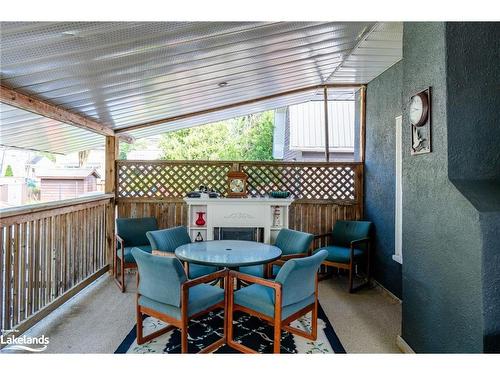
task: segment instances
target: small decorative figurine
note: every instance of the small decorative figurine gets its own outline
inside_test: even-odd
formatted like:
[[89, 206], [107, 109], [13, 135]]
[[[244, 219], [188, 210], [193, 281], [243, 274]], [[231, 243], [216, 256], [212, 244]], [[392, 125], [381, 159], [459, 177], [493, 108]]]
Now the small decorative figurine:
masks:
[[275, 206], [273, 212], [273, 227], [280, 227], [281, 225], [280, 221], [281, 215], [281, 210], [279, 206]]
[[201, 232], [198, 232], [196, 238], [195, 237], [195, 242], [202, 242], [203, 240], [203, 236], [202, 238]]

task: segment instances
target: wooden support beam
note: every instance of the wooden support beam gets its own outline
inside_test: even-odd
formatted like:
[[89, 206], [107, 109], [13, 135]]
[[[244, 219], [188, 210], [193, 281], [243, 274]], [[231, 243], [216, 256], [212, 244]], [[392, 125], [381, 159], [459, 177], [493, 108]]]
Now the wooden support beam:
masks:
[[330, 159], [329, 154], [330, 154], [329, 149], [329, 136], [328, 115], [328, 88], [324, 87], [323, 91], [324, 107], [324, 116], [325, 138], [325, 162], [329, 162]]
[[0, 101], [5, 104], [31, 112], [58, 121], [106, 136], [113, 136], [114, 132], [112, 129], [96, 121], [72, 112], [43, 100], [20, 93], [1, 84], [0, 89]]
[[152, 121], [140, 124], [132, 125], [118, 129], [114, 133], [119, 134], [129, 131], [146, 128], [158, 125], [182, 120], [188, 118], [198, 116], [229, 109], [245, 105], [247, 105], [288, 95], [300, 93], [302, 92], [318, 90], [326, 88], [358, 88], [363, 85], [358, 84], [324, 84], [320, 85], [317, 85], [305, 87], [287, 91], [237, 102], [207, 109], [165, 118]]
[[[118, 157], [119, 147], [119, 141], [118, 137], [108, 136], [106, 137], [105, 152], [105, 193], [112, 193], [116, 196], [116, 161]], [[109, 270], [111, 274], [113, 271], [112, 265], [115, 248], [114, 242], [115, 236], [115, 226], [116, 208], [115, 203], [116, 199], [112, 199], [106, 210], [106, 252], [108, 265], [110, 265]]]
[[360, 144], [360, 160], [363, 164], [365, 160], [366, 137], [366, 86], [362, 86], [360, 90], [360, 136], [359, 140]]

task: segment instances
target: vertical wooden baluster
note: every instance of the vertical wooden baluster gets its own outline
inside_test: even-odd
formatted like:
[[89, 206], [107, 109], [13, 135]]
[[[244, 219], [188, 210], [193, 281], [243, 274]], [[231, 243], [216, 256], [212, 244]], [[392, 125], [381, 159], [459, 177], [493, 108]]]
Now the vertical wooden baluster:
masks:
[[93, 207], [89, 209], [89, 252], [91, 260], [91, 271], [94, 272], [96, 271], [95, 255], [94, 236], [94, 230], [95, 226], [94, 219], [94, 207]]
[[14, 235], [13, 258], [13, 295], [12, 293], [13, 301], [13, 326], [17, 325], [19, 321], [19, 284], [20, 280], [19, 273], [20, 263], [19, 265], [20, 247], [20, 225], [15, 223], [14, 228]]
[[41, 226], [40, 229], [40, 279], [39, 283], [40, 289], [40, 308], [44, 307], [46, 303], [45, 297], [46, 283], [45, 285], [46, 275], [46, 253], [47, 249], [46, 242], [47, 235], [46, 230], [47, 232], [47, 227], [46, 218], [42, 218], [40, 221]]
[[86, 275], [86, 263], [85, 240], [85, 231], [84, 233], [85, 225], [84, 210], [79, 210], [78, 213], [80, 224], [78, 228], [78, 233], [80, 253], [80, 260], [81, 276], [80, 280], [81, 280], [85, 279]]
[[74, 212], [71, 212], [70, 215], [69, 227], [70, 239], [71, 256], [72, 260], [71, 275], [71, 279], [72, 281], [71, 286], [75, 285], [77, 281], [77, 262], [78, 262], [77, 258], [75, 242], [75, 217]]
[[87, 240], [88, 232], [88, 211], [89, 210], [86, 209], [82, 210], [82, 218], [83, 224], [81, 233], [82, 237], [82, 242], [84, 261], [84, 275], [85, 277], [89, 275], [88, 258], [88, 244]]
[[81, 225], [80, 218], [80, 214], [77, 210], [74, 214], [79, 225], [74, 227], [75, 243], [74, 241], [75, 246], [76, 260], [76, 283], [78, 283], [81, 279], [81, 268], [82, 264], [81, 247], [81, 242], [79, 236], [79, 228]]
[[19, 294], [20, 316], [20, 322], [27, 318], [26, 311], [26, 263], [27, 255], [26, 257], [27, 247], [26, 245], [27, 241], [27, 223], [23, 222], [20, 226], [20, 237], [21, 235], [20, 244], [20, 287]]
[[102, 204], [99, 208], [100, 215], [99, 228], [99, 252], [100, 266], [102, 266], [105, 262], [104, 258], [104, 254], [105, 246], [104, 248], [105, 239], [103, 230], [105, 227], [105, 212], [103, 207]]
[[11, 225], [6, 227], [5, 236], [5, 294], [4, 320], [3, 329], [10, 329], [12, 326], [12, 239], [13, 225]]
[[34, 225], [34, 221], [30, 221], [28, 224], [28, 231], [29, 235], [28, 240], [29, 247], [28, 256], [28, 287], [27, 294], [28, 292], [27, 303], [27, 314], [32, 316], [33, 312], [33, 292], [34, 282], [33, 284], [35, 268], [34, 267], [34, 254], [35, 244]]
[[54, 249], [53, 258], [54, 266], [53, 264], [52, 283], [52, 295], [53, 299], [57, 298], [59, 294], [58, 295], [58, 290], [60, 270], [60, 240], [59, 223], [60, 215], [55, 215], [53, 218], [53, 237]]
[[4, 289], [4, 283], [5, 279], [4, 274], [4, 268], [5, 260], [4, 262], [5, 250], [4, 237], [5, 227], [1, 226], [0, 229], [0, 333], [4, 326], [4, 308], [5, 304], [3, 291]]
[[60, 215], [59, 228], [59, 235], [60, 241], [59, 250], [61, 253], [62, 258], [61, 271], [61, 289], [63, 293], [68, 289], [68, 249], [66, 245], [66, 231], [65, 233], [66, 225], [66, 214]]
[[71, 232], [71, 213], [67, 213], [65, 218], [66, 246], [66, 250], [68, 255], [67, 276], [67, 280], [66, 291], [72, 287], [73, 283], [72, 271], [73, 263], [72, 241]]
[[47, 263], [46, 272], [46, 292], [45, 290], [46, 296], [46, 304], [49, 304], [52, 300], [52, 277], [54, 257], [53, 238], [53, 222], [54, 216], [47, 217], [47, 230], [46, 232], [47, 238], [46, 265]]
[[40, 287], [39, 283], [40, 267], [40, 238], [41, 230], [40, 225], [41, 227], [40, 219], [36, 219], [34, 222], [34, 235], [35, 239], [34, 254], [34, 262], [33, 266], [34, 274], [34, 278], [33, 301], [33, 312], [39, 311], [39, 291]]

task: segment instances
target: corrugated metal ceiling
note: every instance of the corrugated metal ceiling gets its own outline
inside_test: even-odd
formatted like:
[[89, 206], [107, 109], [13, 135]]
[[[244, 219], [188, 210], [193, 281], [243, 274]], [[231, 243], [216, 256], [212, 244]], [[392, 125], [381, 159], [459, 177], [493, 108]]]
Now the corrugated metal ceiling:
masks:
[[[370, 23], [348, 22], [315, 23], [295, 22], [272, 23], [254, 22], [193, 22], [179, 23], [139, 22], [103, 22], [35, 23], [0, 23], [2, 53], [0, 57], [1, 76], [3, 84], [24, 93], [33, 95], [105, 124], [115, 130], [147, 122], [154, 121], [310, 86], [331, 82], [366, 83], [399, 59], [401, 54], [393, 53], [396, 48], [399, 26]], [[312, 93], [305, 92], [203, 115], [197, 117], [132, 131], [133, 136], [140, 137], [237, 116], [311, 99]], [[24, 128], [26, 141], [35, 149], [54, 142], [64, 144], [57, 150], [64, 150], [69, 132], [47, 132], [41, 139], [37, 139], [40, 131], [34, 126]], [[362, 73], [352, 74], [343, 81], [337, 77], [345, 76], [365, 43], [372, 42], [372, 34], [379, 43], [370, 47], [373, 54], [359, 68]], [[95, 136], [85, 135], [79, 129], [78, 140], [70, 143], [87, 149], [95, 140]], [[13, 138], [7, 131], [10, 123], [2, 117], [2, 144], [10, 144]], [[218, 87], [220, 82], [227, 82], [226, 87]], [[388, 36], [383, 40], [378, 36]]]

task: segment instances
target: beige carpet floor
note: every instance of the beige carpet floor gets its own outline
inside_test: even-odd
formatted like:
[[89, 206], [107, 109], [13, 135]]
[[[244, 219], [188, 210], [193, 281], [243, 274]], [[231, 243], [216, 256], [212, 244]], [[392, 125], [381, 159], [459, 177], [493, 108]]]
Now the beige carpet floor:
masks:
[[[99, 279], [29, 330], [26, 334], [35, 337], [43, 334], [49, 337], [50, 343], [45, 353], [113, 353], [135, 323], [135, 275], [128, 275], [127, 293], [120, 293], [110, 276], [106, 275]], [[396, 336], [400, 334], [401, 320], [401, 304], [378, 287], [363, 289], [354, 294], [349, 294], [346, 290], [346, 278], [335, 276], [319, 283], [320, 302], [343, 345], [348, 353], [399, 353], [396, 343]]]

